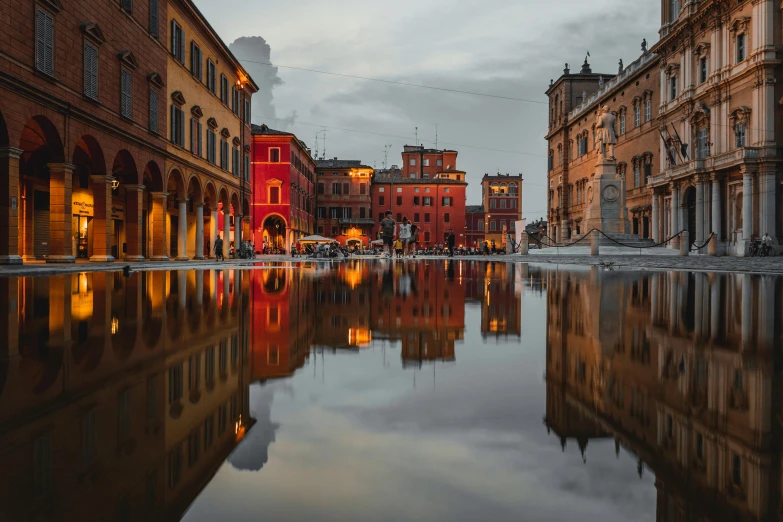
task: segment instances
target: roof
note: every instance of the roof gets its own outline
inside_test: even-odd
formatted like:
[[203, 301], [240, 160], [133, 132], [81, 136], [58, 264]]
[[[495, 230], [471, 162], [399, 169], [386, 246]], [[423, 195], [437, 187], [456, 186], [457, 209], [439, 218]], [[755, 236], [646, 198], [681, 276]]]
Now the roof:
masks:
[[342, 160], [336, 158], [332, 159], [321, 159], [317, 161], [317, 169], [342, 169], [359, 168], [372, 169], [372, 167], [362, 164], [361, 160]]
[[445, 178], [404, 178], [398, 171], [391, 175], [385, 172], [384, 175], [380, 176], [376, 175], [373, 180], [373, 184], [409, 184], [432, 185], [440, 184], [445, 185], [468, 185], [467, 181], [462, 181]]
[[493, 174], [495, 175], [484, 174], [483, 179], [488, 180], [509, 181], [518, 180], [523, 181], [522, 174], [517, 175], [501, 174]]
[[251, 135], [287, 135], [294, 136], [294, 134], [289, 132], [276, 130], [270, 128], [264, 124], [260, 125], [251, 124]]
[[484, 213], [485, 211], [483, 205], [470, 205], [465, 207], [466, 213]]
[[444, 149], [445, 150], [437, 149], [424, 149], [411, 147], [406, 145], [406, 149], [403, 150], [402, 154], [422, 154], [420, 153], [429, 154], [457, 153], [458, 151], [454, 150]]

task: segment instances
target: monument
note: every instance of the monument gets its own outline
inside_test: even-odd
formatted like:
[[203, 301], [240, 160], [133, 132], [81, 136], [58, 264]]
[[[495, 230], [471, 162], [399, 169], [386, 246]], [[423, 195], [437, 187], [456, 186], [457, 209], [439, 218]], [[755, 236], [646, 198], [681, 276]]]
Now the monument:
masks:
[[613, 152], [618, 139], [615, 130], [616, 117], [610, 112], [607, 105], [600, 109], [596, 123], [596, 141], [597, 161], [595, 167], [595, 173], [587, 186], [587, 207], [585, 211], [585, 231], [596, 229], [610, 235], [624, 235], [630, 233], [630, 223], [627, 217], [625, 182], [617, 173], [617, 162]]

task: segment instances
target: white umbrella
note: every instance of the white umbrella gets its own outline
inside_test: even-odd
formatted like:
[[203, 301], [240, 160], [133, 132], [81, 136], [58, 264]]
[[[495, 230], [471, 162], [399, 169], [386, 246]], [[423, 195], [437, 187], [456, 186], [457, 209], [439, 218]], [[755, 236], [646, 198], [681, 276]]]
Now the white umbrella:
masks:
[[324, 243], [328, 244], [331, 243], [336, 243], [335, 239], [326, 238], [322, 236], [318, 235], [312, 235], [299, 239], [298, 242], [302, 244], [306, 244], [315, 243], [315, 244]]

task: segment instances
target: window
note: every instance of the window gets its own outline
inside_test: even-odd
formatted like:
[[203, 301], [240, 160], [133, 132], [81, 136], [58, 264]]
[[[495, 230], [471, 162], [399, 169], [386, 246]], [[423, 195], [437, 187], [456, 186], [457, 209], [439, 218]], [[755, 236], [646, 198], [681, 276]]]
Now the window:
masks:
[[132, 118], [132, 78], [131, 74], [128, 70], [122, 69], [121, 74], [121, 115], [130, 119]]
[[414, 213], [413, 220], [416, 224], [417, 223], [420, 221], [420, 214], [418, 213]]
[[159, 103], [158, 98], [158, 92], [152, 88], [149, 93], [149, 129], [151, 132], [158, 133], [159, 131], [158, 118], [158, 107]]
[[426, 166], [424, 167], [430, 166], [429, 159], [424, 159], [423, 162], [422, 166]]
[[635, 105], [634, 108], [634, 126], [638, 128], [641, 124], [641, 109], [639, 105]]
[[228, 142], [225, 140], [221, 140], [220, 145], [220, 167], [225, 170], [229, 170], [229, 151]]
[[492, 233], [492, 231], [496, 231], [497, 225], [496, 221], [490, 221], [489, 224], [489, 229]]
[[180, 63], [185, 64], [185, 40], [183, 28], [174, 20], [171, 21], [171, 53]]
[[206, 75], [207, 87], [214, 95], [216, 92], [216, 72], [215, 63], [211, 59], [207, 59], [207, 68]]
[[670, 0], [670, 22], [674, 22], [678, 19], [680, 11], [680, 0]]
[[350, 194], [349, 185], [348, 183], [343, 183], [343, 192], [342, 190], [343, 195], [348, 195]]
[[702, 57], [699, 61], [699, 83], [703, 83], [707, 81], [707, 77], [708, 73], [707, 68], [707, 57]]
[[[621, 135], [625, 134], [626, 130], [626, 115], [624, 111], [620, 116], [620, 133]], [[561, 153], [561, 159], [562, 157], [562, 151], [560, 151]]]
[[322, 195], [326, 193], [324, 192], [325, 188], [323, 183], [318, 183], [317, 186], [317, 193], [318, 195]]
[[415, 179], [417, 178], [417, 174], [416, 172], [412, 172], [409, 174], [409, 178], [411, 179]]
[[171, 104], [171, 109], [170, 136], [171, 142], [184, 148], [184, 113], [180, 107], [175, 104]]
[[243, 176], [246, 182], [250, 180], [250, 155], [245, 153], [243, 162], [244, 166], [244, 172]]
[[184, 379], [183, 370], [183, 363], [181, 362], [169, 368], [169, 404], [179, 401], [183, 395], [183, 377]]
[[383, 220], [385, 216], [384, 217], [384, 213], [379, 213], [379, 218], [378, 220], [379, 222]]
[[477, 224], [477, 229], [479, 232], [483, 232], [484, 230], [484, 222], [482, 221], [478, 221]]
[[341, 195], [341, 184], [339, 183], [332, 183], [332, 195]]
[[[563, 163], [563, 152], [562, 148], [558, 148], [558, 165], [562, 165]], [[623, 124], [621, 124], [621, 133], [624, 128]], [[621, 117], [621, 122], [623, 122], [625, 117]]]
[[192, 75], [200, 81], [201, 83], [202, 79], [202, 54], [201, 50], [197, 44], [193, 40], [191, 43], [191, 62], [190, 66]]
[[200, 122], [194, 118], [191, 118], [190, 123], [191, 128], [190, 143], [190, 152], [200, 157], [202, 156], [202, 126]]
[[331, 231], [332, 236], [337, 236], [339, 232], [337, 226], [333, 226], [332, 229], [332, 233]]
[[330, 219], [338, 219], [339, 209], [338, 207], [330, 207], [329, 210], [329, 215]]
[[638, 163], [634, 165], [634, 187], [636, 188], [640, 187], [640, 176], [641, 178], [640, 167]]
[[149, 0], [149, 32], [154, 38], [158, 38], [159, 32], [159, 13], [158, 0]]
[[444, 223], [449, 223], [450, 221], [450, 214], [448, 213], [444, 213], [443, 218]]
[[36, 15], [36, 69], [41, 72], [53, 77], [54, 45], [54, 21], [52, 16], [45, 11], [38, 9]]
[[120, 0], [120, 5], [123, 10], [128, 13], [132, 13], [132, 0]]
[[272, 163], [276, 163], [280, 162], [280, 149], [278, 148], [270, 148], [269, 151], [269, 161]]
[[416, 206], [420, 206], [420, 197], [418, 196], [414, 196], [413, 201], [413, 205]]
[[317, 216], [315, 216], [319, 219], [325, 219], [326, 217], [326, 207], [318, 207], [317, 210]]
[[645, 185], [649, 184], [651, 176], [651, 164], [649, 161], [644, 164], [644, 175]]
[[416, 166], [416, 160], [415, 158], [411, 158], [409, 161], [409, 165], [412, 166]]
[[249, 125], [251, 121], [251, 103], [249, 99], [245, 99], [245, 122], [248, 126]]
[[84, 49], [84, 95], [94, 100], [98, 100], [98, 52], [96, 48], [85, 42]]
[[500, 207], [501, 209], [505, 209], [507, 205], [506, 204], [507, 201], [505, 199], [500, 201]]
[[204, 449], [207, 450], [212, 445], [214, 438], [214, 416], [210, 415], [205, 421], [204, 426]]
[[220, 99], [224, 104], [228, 105], [229, 101], [228, 79], [225, 75], [221, 73], [220, 78]]
[[272, 204], [279, 204], [280, 202], [280, 187], [270, 187], [269, 190], [269, 203]]
[[397, 193], [402, 193], [402, 188], [400, 187], [399, 186], [396, 190]]
[[172, 450], [168, 458], [168, 481], [170, 489], [174, 489], [179, 482], [181, 474], [182, 460], [182, 451], [181, 444]]
[[367, 191], [367, 184], [365, 183], [360, 183], [360, 195], [366, 195]]
[[423, 206], [432, 206], [432, 198], [430, 197], [423, 197]]
[[385, 187], [379, 187], [378, 192], [380, 193], [384, 193], [385, 191]]
[[379, 196], [378, 200], [378, 204], [381, 206], [383, 206], [385, 204], [385, 200], [384, 196]]
[[449, 197], [442, 197], [442, 206], [449, 207], [447, 206], [452, 206], [453, 200], [453, 198]]
[[215, 132], [211, 129], [207, 129], [207, 160], [215, 165], [216, 162], [216, 136]]
[[746, 129], [744, 124], [737, 124], [735, 128], [735, 148], [741, 148], [745, 146]]
[[697, 159], [703, 159], [709, 156], [708, 142], [709, 138], [708, 131], [707, 129], [700, 129], [697, 131], [696, 148], [696, 155]]
[[240, 155], [238, 147], [232, 147], [232, 172], [235, 176], [239, 176], [240, 172]]
[[490, 202], [490, 209], [495, 209], [497, 206], [497, 202], [495, 199], [491, 199]]
[[214, 381], [215, 371], [215, 350], [214, 346], [210, 346], [205, 352], [205, 380], [207, 383], [211, 383]]
[[443, 165], [443, 160], [441, 159], [437, 159], [436, 162], [436, 166], [440, 166], [439, 167]]
[[232, 110], [234, 114], [239, 115], [241, 109], [240, 104], [240, 94], [238, 89], [234, 86], [232, 86]]
[[745, 51], [746, 53], [745, 44], [745, 36], [744, 32], [743, 34], [738, 34], [736, 38], [736, 63], [742, 62], [745, 58]]
[[644, 122], [649, 122], [651, 118], [651, 99], [648, 97], [645, 101], [645, 117]]
[[219, 345], [218, 360], [218, 371], [221, 376], [227, 375], [228, 355], [228, 351], [227, 340], [222, 340]]
[[426, 223], [430, 223], [430, 213], [425, 213], [424, 216], [424, 222]]
[[676, 99], [677, 95], [677, 77], [673, 75], [670, 79], [670, 101], [672, 101]]
[[397, 196], [396, 201], [397, 206], [401, 206], [402, 204], [402, 196]]

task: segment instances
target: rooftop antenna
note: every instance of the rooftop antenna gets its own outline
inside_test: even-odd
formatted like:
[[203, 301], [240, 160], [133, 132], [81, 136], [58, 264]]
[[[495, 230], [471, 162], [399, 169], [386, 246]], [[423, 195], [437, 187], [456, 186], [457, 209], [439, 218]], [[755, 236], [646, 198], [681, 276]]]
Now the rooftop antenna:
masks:
[[326, 142], [327, 128], [324, 126], [322, 126], [323, 140], [323, 150], [321, 159], [326, 159]]
[[419, 143], [418, 142], [418, 127], [415, 127], [415, 144], [418, 148]]
[[388, 157], [388, 153], [390, 149], [392, 146], [392, 144], [388, 144], [384, 146], [384, 159], [383, 166], [384, 170], [387, 169]]
[[438, 124], [436, 124], [435, 127], [435, 149], [438, 150]]
[[319, 158], [319, 133], [320, 132], [316, 131], [314, 141], [315, 139], [315, 150], [314, 148], [315, 153], [314, 157], [317, 161]]

